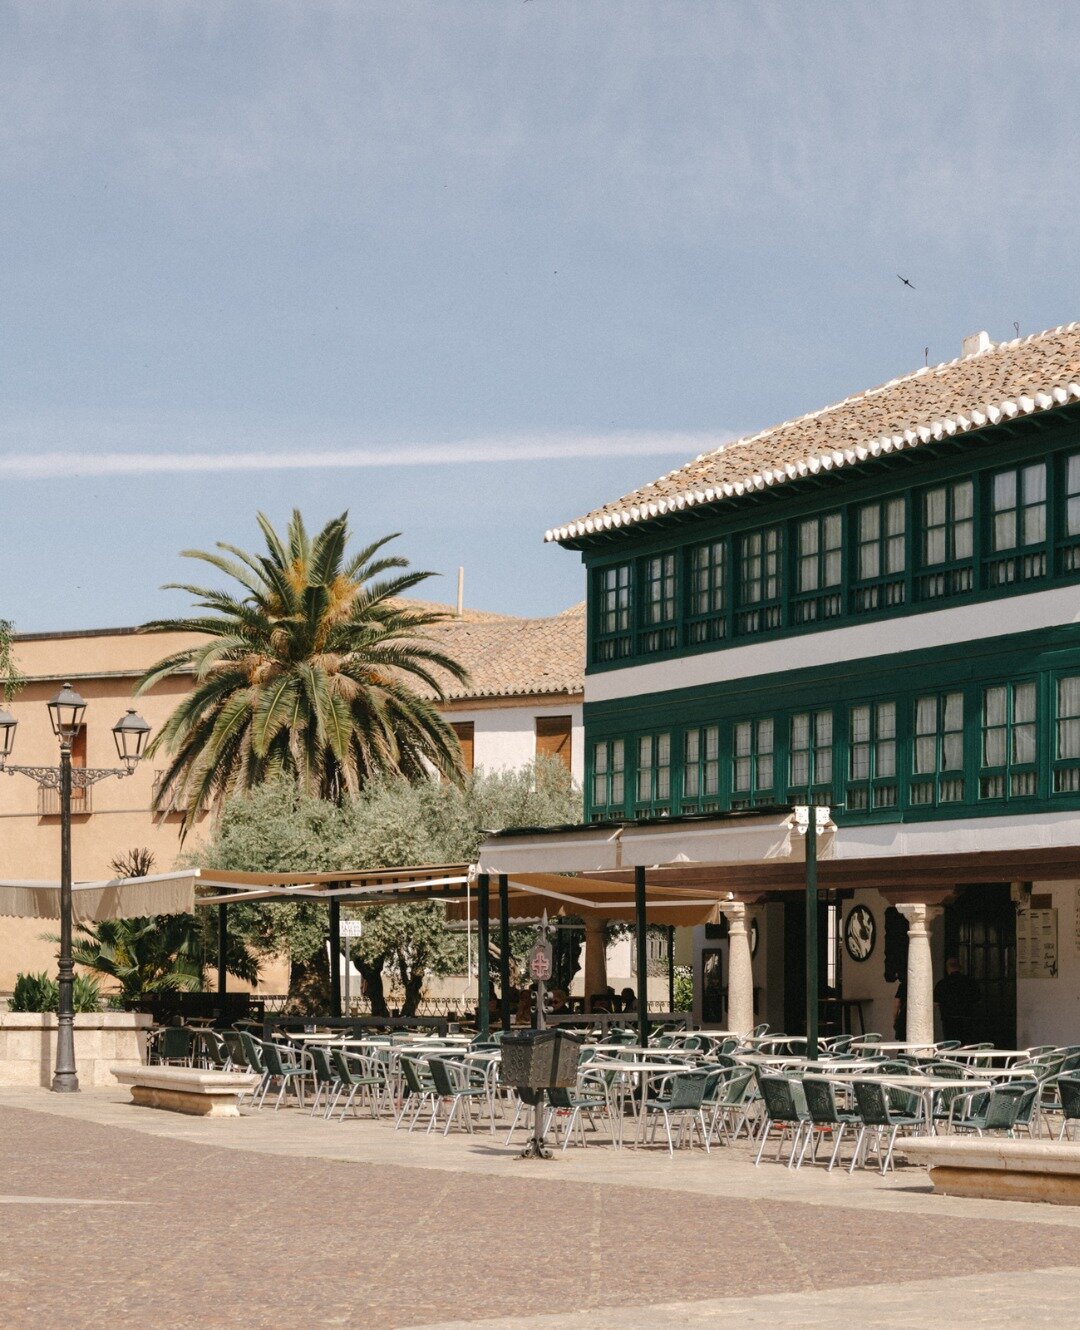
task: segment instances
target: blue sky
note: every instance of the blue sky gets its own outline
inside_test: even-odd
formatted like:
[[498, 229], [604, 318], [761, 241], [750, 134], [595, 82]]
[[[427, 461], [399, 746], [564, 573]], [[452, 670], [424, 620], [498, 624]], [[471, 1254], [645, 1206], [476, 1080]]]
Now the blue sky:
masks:
[[295, 504], [312, 526], [347, 507], [359, 539], [402, 530], [401, 552], [444, 575], [430, 593], [451, 600], [460, 563], [471, 605], [524, 613], [556, 612], [584, 594], [578, 556], [541, 544], [543, 531], [674, 467], [713, 441], [765, 426], [916, 367], [957, 356], [962, 335], [985, 327], [998, 340], [1080, 318], [1077, 218], [1080, 214], [1080, 20], [1070, 5], [1031, 3], [756, 4], [702, 0], [389, 0], [0, 2], [0, 493], [4, 497], [0, 611], [25, 632], [122, 624], [184, 609], [186, 598], [157, 588], [191, 573], [177, 552], [223, 540], [254, 547], [256, 508], [281, 521]]

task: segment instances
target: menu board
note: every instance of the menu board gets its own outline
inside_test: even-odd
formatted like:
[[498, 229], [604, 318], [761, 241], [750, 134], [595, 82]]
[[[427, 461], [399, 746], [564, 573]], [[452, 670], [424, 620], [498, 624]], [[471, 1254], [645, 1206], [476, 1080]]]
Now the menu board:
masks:
[[1058, 932], [1057, 909], [1018, 909], [1017, 918], [1017, 976], [1022, 979], [1055, 978], [1058, 972]]

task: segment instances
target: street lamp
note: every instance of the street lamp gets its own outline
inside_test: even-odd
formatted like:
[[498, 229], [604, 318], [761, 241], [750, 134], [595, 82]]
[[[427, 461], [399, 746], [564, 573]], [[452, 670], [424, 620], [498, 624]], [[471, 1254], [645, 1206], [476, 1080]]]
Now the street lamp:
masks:
[[123, 778], [131, 775], [144, 752], [151, 727], [130, 708], [111, 730], [123, 768], [73, 768], [71, 761], [71, 746], [83, 722], [87, 703], [68, 682], [48, 704], [51, 727], [61, 743], [59, 767], [8, 765], [18, 721], [7, 711], [0, 707], [0, 770], [26, 775], [40, 786], [59, 790], [61, 837], [59, 995], [56, 1065], [51, 1089], [57, 1092], [76, 1092], [79, 1088], [74, 1055], [74, 1036], [72, 936], [71, 793], [73, 784], [83, 789], [109, 777]]

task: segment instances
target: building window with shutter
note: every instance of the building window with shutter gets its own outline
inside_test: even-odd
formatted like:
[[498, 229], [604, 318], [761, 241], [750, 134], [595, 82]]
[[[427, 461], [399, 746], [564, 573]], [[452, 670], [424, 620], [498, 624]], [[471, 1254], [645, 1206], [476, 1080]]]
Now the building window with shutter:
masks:
[[1035, 795], [1037, 791], [1037, 690], [1033, 681], [990, 686], [983, 691], [981, 761], [979, 799], [1001, 799]]
[[937, 803], [955, 803], [964, 801], [964, 736], [963, 695], [957, 691], [945, 694], [923, 696], [916, 699], [914, 707], [914, 731], [912, 751], [912, 779], [910, 789], [910, 802], [914, 805], [931, 805]]
[[594, 821], [609, 818], [621, 818], [625, 816], [625, 745], [622, 739], [596, 741], [593, 748], [592, 791], [592, 817]]
[[456, 735], [461, 749], [463, 769], [470, 774], [474, 769], [474, 748], [475, 726], [473, 722], [451, 722], [451, 727]]
[[535, 723], [535, 751], [537, 757], [555, 758], [563, 763], [567, 770], [571, 770], [572, 744], [572, 716], [537, 717]]

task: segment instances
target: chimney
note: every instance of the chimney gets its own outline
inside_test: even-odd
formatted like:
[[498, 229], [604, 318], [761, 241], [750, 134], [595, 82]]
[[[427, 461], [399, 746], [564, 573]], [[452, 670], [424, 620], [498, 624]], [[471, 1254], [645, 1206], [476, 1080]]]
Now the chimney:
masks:
[[992, 349], [994, 345], [986, 331], [982, 331], [966, 336], [962, 339], [962, 357], [966, 358]]
[[460, 565], [458, 570], [457, 589], [456, 617], [461, 619], [463, 615], [464, 567]]

